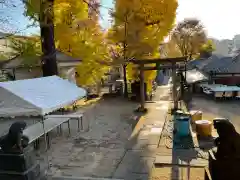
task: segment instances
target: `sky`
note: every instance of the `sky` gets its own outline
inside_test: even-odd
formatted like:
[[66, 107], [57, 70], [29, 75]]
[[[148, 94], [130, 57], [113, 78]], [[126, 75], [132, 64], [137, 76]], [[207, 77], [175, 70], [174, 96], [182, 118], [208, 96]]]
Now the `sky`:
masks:
[[[219, 39], [232, 39], [235, 34], [240, 34], [240, 23], [238, 16], [237, 16], [240, 5], [240, 0], [178, 0], [179, 6], [177, 12], [176, 23], [186, 18], [194, 17], [199, 19], [203, 24], [209, 36]], [[9, 16], [12, 20], [13, 27], [14, 27], [12, 31], [17, 30], [23, 30], [23, 34], [26, 34], [39, 32], [39, 28], [29, 28], [26, 30], [22, 29], [25, 29], [29, 21], [27, 18], [23, 16], [23, 9], [24, 11], [23, 5], [21, 5], [19, 0], [13, 0], [18, 4], [16, 8], [12, 8], [11, 12], [8, 7], [7, 9], [0, 6], [0, 15], [4, 14]], [[108, 13], [108, 8], [113, 8], [113, 0], [101, 0], [101, 4], [104, 6], [100, 9], [101, 13], [100, 23], [106, 28], [110, 27], [110, 17]], [[0, 26], [0, 30], [2, 29]]]
[[111, 19], [109, 14], [109, 10], [113, 8], [114, 7], [113, 2], [112, 0], [101, 0], [102, 7], [100, 9], [102, 18], [101, 16], [100, 19], [100, 23], [101, 23], [103, 27], [108, 28], [110, 27]]
[[240, 0], [178, 0], [179, 4], [179, 6], [177, 12], [177, 22], [178, 22], [188, 17], [195, 17], [201, 20], [207, 31], [209, 36], [219, 39], [232, 39], [235, 34], [240, 34], [240, 26], [238, 13], [240, 6]]

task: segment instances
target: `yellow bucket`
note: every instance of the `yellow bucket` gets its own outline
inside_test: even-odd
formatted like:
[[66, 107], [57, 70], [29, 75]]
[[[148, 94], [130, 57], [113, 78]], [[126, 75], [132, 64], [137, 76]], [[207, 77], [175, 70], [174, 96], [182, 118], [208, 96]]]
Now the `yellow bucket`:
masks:
[[200, 111], [192, 110], [191, 112], [190, 110], [191, 117], [191, 121], [194, 125], [195, 121], [200, 120], [202, 120], [202, 112]]
[[198, 120], [196, 121], [195, 122], [197, 135], [201, 136], [202, 137], [208, 137], [212, 135], [212, 122], [208, 120]]

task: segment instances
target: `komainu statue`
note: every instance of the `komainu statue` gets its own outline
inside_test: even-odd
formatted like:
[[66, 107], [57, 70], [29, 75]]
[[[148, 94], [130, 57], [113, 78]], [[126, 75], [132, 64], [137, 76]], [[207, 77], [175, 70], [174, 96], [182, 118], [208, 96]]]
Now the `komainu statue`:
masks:
[[23, 131], [26, 127], [26, 123], [22, 121], [20, 121], [12, 124], [9, 130], [8, 134], [5, 135], [0, 138], [0, 143], [1, 151], [4, 153], [22, 153], [24, 148], [28, 145], [29, 140], [28, 137], [23, 135]]
[[219, 136], [219, 137], [215, 139], [215, 144], [217, 147], [217, 151], [215, 155], [217, 160], [218, 159], [227, 158], [231, 158], [240, 157], [240, 136], [237, 132], [235, 128], [232, 123], [228, 120], [214, 120], [213, 124], [215, 129], [216, 129]]

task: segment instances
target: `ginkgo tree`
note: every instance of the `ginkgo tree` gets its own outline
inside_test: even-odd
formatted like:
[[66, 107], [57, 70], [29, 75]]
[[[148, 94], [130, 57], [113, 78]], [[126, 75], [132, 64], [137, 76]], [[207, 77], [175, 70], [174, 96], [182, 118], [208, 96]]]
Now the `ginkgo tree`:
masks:
[[[132, 58], [139, 59], [150, 59], [154, 58], [159, 57], [159, 44], [163, 41], [164, 37], [168, 35], [169, 31], [173, 28], [174, 22], [176, 15], [176, 10], [178, 5], [176, 0], [131, 0], [133, 1], [125, 0], [115, 0], [115, 9], [112, 13], [112, 17], [114, 18], [114, 23], [109, 33], [109, 38], [113, 42], [117, 44], [121, 44], [123, 57], [122, 66], [126, 69], [127, 75], [124, 71], [124, 80], [136, 80], [138, 77], [138, 70], [130, 62], [127, 66], [127, 61]], [[152, 85], [152, 81], [156, 76], [156, 71], [146, 71], [144, 75], [144, 79], [147, 86], [148, 91], [151, 91]], [[127, 93], [126, 89], [127, 89], [125, 81], [125, 93]]]
[[213, 51], [215, 51], [216, 48], [215, 45], [214, 45], [212, 40], [208, 39], [206, 43], [202, 45], [201, 50], [200, 48], [200, 53], [199, 57], [202, 58], [207, 58], [211, 56]]
[[[53, 21], [54, 25], [55, 41], [55, 45], [57, 49], [75, 58], [81, 59], [82, 61], [76, 68], [76, 81], [79, 86], [88, 86], [97, 84], [104, 75], [107, 70], [108, 72], [109, 66], [99, 62], [111, 61], [109, 54], [109, 50], [105, 40], [105, 34], [101, 30], [99, 24], [95, 20], [88, 16], [89, 4], [84, 0], [55, 0], [52, 11], [53, 11], [54, 17]], [[26, 7], [26, 14], [37, 21], [40, 15], [40, 6], [39, 2], [32, 0], [27, 0]]]
[[21, 65], [27, 67], [35, 66], [40, 65], [40, 57], [42, 56], [41, 45], [40, 37], [37, 35], [29, 37], [27, 37], [21, 36], [23, 37], [17, 36], [13, 36], [9, 37], [10, 43], [11, 41], [10, 45], [9, 45], [12, 50], [11, 52], [11, 56], [15, 57], [20, 56], [24, 58], [21, 58]]
[[75, 45], [76, 52], [73, 47], [72, 52], [80, 53], [79, 54], [79, 56], [82, 57], [82, 63], [77, 66], [76, 70], [78, 74], [77, 80], [78, 84], [83, 85], [91, 85], [96, 84], [100, 82], [101, 78], [103, 78], [105, 73], [109, 70], [109, 66], [102, 63], [103, 61], [108, 62], [112, 61], [109, 55], [109, 50], [107, 45], [104, 41], [104, 35], [98, 32], [96, 32], [97, 30], [93, 28], [91, 28], [87, 30], [81, 30], [83, 31], [78, 33], [83, 33], [83, 35], [78, 36], [79, 41], [75, 41], [77, 42], [81, 42], [80, 50], [77, 51], [76, 47]]
[[184, 56], [188, 57], [188, 60], [190, 60], [199, 54], [203, 45], [205, 44], [207, 40], [206, 36], [207, 36], [203, 26], [200, 20], [193, 18], [189, 18], [185, 19], [181, 22], [179, 22], [173, 31], [171, 35], [171, 39], [176, 43], [178, 47], [181, 52], [182, 56]]
[[82, 61], [76, 68], [77, 75], [76, 80], [78, 85], [84, 86], [88, 86], [92, 85], [97, 84], [104, 75], [104, 73], [110, 68], [107, 66], [99, 63], [99, 61], [109, 61], [109, 55], [107, 46], [104, 40], [105, 37], [103, 32], [101, 30], [99, 24], [95, 20], [88, 16], [88, 12], [89, 8], [87, 4], [83, 1], [65, 0], [56, 0], [54, 7], [55, 21], [54, 20], [55, 27], [55, 31], [56, 47], [67, 54], [73, 57], [81, 59]]

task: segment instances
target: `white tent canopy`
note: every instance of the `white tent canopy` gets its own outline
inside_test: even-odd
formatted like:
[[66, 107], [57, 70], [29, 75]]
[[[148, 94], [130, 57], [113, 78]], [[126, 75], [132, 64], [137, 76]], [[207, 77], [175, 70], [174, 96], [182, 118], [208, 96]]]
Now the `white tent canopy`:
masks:
[[42, 116], [60, 108], [70, 104], [79, 99], [82, 98], [86, 95], [86, 91], [83, 89], [78, 87], [74, 84], [57, 76], [51, 76], [45, 77], [32, 79], [3, 82], [0, 83], [0, 117], [21, 116], [28, 116], [32, 115], [35, 116], [40, 115]]

